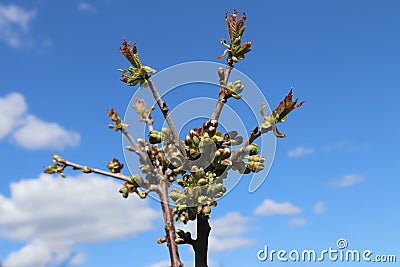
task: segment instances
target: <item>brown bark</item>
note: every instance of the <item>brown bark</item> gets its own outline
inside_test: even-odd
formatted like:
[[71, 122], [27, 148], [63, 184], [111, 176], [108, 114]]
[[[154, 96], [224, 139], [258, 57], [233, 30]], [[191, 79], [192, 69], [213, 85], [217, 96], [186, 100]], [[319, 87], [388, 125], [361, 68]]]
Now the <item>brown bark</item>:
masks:
[[166, 237], [167, 244], [169, 252], [171, 263], [171, 267], [184, 267], [180, 259], [177, 245], [175, 242], [176, 234], [174, 222], [174, 218], [172, 210], [170, 207], [170, 204], [168, 194], [168, 189], [169, 185], [168, 181], [164, 179], [160, 181], [160, 189], [159, 194], [164, 218]]

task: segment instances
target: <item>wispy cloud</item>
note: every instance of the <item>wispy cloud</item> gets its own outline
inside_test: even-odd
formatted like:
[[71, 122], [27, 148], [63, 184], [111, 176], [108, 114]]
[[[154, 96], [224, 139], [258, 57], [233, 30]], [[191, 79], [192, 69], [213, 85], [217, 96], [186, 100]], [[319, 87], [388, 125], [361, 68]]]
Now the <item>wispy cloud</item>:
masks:
[[288, 224], [289, 226], [294, 227], [298, 227], [305, 226], [307, 224], [307, 220], [300, 218], [295, 218], [291, 220], [290, 220]]
[[313, 148], [300, 146], [294, 149], [289, 151], [288, 154], [289, 157], [301, 157], [310, 154], [314, 153], [315, 150]]
[[93, 12], [95, 11], [95, 7], [92, 5], [86, 2], [79, 2], [77, 5], [79, 11], [84, 12]]
[[24, 243], [22, 248], [9, 254], [4, 263], [8, 267], [44, 267], [53, 264], [59, 264], [68, 260], [69, 263], [82, 263], [85, 259], [84, 254], [71, 252], [75, 245], [88, 243], [106, 241], [137, 234], [152, 229], [154, 221], [159, 218], [159, 213], [148, 206], [148, 202], [133, 197], [130, 201], [121, 201], [120, 195], [116, 193], [120, 186], [118, 182], [93, 175], [81, 175], [61, 181], [57, 178], [42, 174], [39, 178], [19, 181], [11, 184], [11, 197], [0, 196], [0, 237]]
[[28, 36], [29, 32], [29, 27], [31, 22], [36, 16], [36, 10], [28, 11], [16, 5], [11, 4], [7, 5], [0, 4], [0, 40], [5, 43], [9, 46], [15, 48], [21, 47], [26, 40]]
[[27, 149], [36, 149], [51, 148], [62, 149], [66, 147], [79, 145], [80, 137], [78, 133], [73, 131], [67, 130], [58, 124], [53, 122], [46, 122], [27, 112], [28, 106], [23, 95], [16, 93], [12, 93], [4, 97], [0, 97], [0, 141], [4, 139], [7, 135], [11, 135], [16, 144]]
[[314, 212], [318, 214], [321, 214], [325, 212], [325, 203], [320, 201], [321, 202], [317, 202], [314, 206]]
[[332, 183], [333, 186], [340, 187], [348, 187], [353, 186], [362, 182], [365, 180], [365, 176], [364, 175], [356, 174], [348, 174], [346, 175], [345, 175], [340, 179]]
[[301, 209], [298, 207], [294, 205], [289, 202], [285, 202], [279, 203], [274, 201], [270, 199], [267, 199], [262, 202], [262, 204], [257, 207], [254, 211], [255, 214], [260, 215], [277, 215], [275, 214], [288, 215], [297, 214], [301, 213]]

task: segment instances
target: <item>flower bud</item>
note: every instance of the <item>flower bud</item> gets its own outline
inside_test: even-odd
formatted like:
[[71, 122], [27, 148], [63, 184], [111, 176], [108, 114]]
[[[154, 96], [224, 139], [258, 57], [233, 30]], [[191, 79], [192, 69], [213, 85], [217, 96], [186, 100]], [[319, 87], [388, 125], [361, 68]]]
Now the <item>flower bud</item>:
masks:
[[254, 144], [251, 144], [248, 146], [246, 148], [250, 156], [258, 154], [259, 151], [258, 146], [259, 145], [252, 143]]
[[210, 217], [209, 216], [211, 212], [211, 209], [209, 205], [205, 205], [202, 209], [203, 216], [204, 214], [206, 217]]
[[218, 120], [212, 119], [214, 120], [210, 120], [211, 127], [212, 126], [217, 128], [218, 126]]
[[247, 167], [248, 168], [253, 172], [258, 172], [264, 169], [264, 167], [263, 163], [259, 162], [251, 161], [246, 163]]
[[263, 163], [265, 160], [265, 158], [261, 155], [254, 155], [252, 156], [248, 156], [248, 160], [250, 161], [259, 162]]
[[161, 143], [161, 142], [163, 139], [163, 134], [161, 132], [155, 131], [151, 131], [149, 134], [149, 142], [152, 144], [156, 144]]
[[200, 178], [197, 183], [198, 186], [203, 186], [208, 184], [208, 180], [205, 178]]
[[233, 93], [237, 95], [241, 93], [242, 93], [243, 89], [244, 89], [244, 85], [242, 84], [240, 80], [235, 81], [232, 85], [232, 89]]
[[142, 199], [145, 199], [147, 197], [147, 193], [143, 191], [139, 191], [137, 192], [138, 196]]
[[83, 173], [91, 173], [92, 172], [91, 168], [90, 168], [87, 166], [83, 166], [81, 170]]
[[117, 158], [113, 158], [107, 165], [107, 167], [110, 171], [112, 173], [120, 173], [120, 172], [124, 165], [123, 164], [119, 162]]
[[166, 238], [164, 237], [160, 237], [157, 239], [157, 243], [160, 244], [165, 243], [166, 242]]
[[184, 238], [179, 238], [181, 237], [177, 238], [176, 237], [175, 242], [177, 244], [185, 244], [186, 243]]
[[183, 214], [179, 214], [177, 218], [176, 217], [176, 222], [179, 223], [180, 222], [184, 222], [185, 224], [186, 220], [186, 216]]

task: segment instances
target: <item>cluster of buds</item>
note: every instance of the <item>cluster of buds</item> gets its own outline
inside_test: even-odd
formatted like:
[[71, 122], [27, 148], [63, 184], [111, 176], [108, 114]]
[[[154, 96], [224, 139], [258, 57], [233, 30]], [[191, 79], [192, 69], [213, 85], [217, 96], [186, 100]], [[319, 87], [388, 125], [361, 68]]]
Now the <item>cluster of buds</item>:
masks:
[[223, 179], [217, 176], [215, 172], [211, 171], [205, 172], [204, 169], [193, 166], [189, 174], [184, 174], [182, 179], [177, 181], [183, 188], [183, 191], [175, 188], [171, 190], [169, 195], [176, 205], [175, 212], [177, 215], [177, 222], [183, 221], [182, 222], [186, 223], [190, 220], [195, 220], [198, 213], [208, 217], [211, 211], [211, 206], [216, 206], [216, 199], [222, 196], [226, 191], [226, 189], [223, 185]]
[[285, 97], [279, 104], [276, 109], [272, 113], [272, 115], [266, 115], [264, 111], [267, 105], [263, 102], [260, 112], [264, 120], [260, 124], [262, 130], [266, 131], [272, 129], [276, 137], [281, 138], [285, 138], [287, 135], [280, 133], [275, 124], [283, 122], [287, 119], [288, 114], [295, 109], [301, 106], [305, 102], [303, 101], [297, 104], [298, 100], [293, 101], [292, 98], [293, 98], [292, 87], [289, 93]]
[[115, 131], [119, 131], [123, 129], [123, 128], [127, 128], [130, 126], [127, 124], [123, 124], [122, 120], [119, 115], [118, 112], [113, 109], [109, 109], [111, 110], [108, 110], [107, 114], [111, 120], [114, 124], [113, 125], [111, 124], [110, 123], [109, 128], [115, 130]]
[[131, 178], [129, 182], [127, 181], [123, 182], [123, 187], [119, 190], [119, 194], [120, 192], [124, 198], [128, 198], [129, 194], [136, 193], [139, 197], [143, 199], [146, 198], [147, 194], [148, 194], [147, 191], [139, 191], [138, 188], [141, 187], [146, 188], [148, 184], [148, 181], [144, 181], [138, 174], [135, 174], [130, 177]]
[[66, 178], [66, 173], [65, 175], [64, 170], [66, 167], [65, 160], [60, 156], [56, 154], [53, 154], [53, 165], [49, 166], [45, 168], [44, 173], [50, 174], [59, 173], [62, 178]]
[[[234, 164], [233, 163], [232, 169], [241, 172], [239, 173], [247, 174], [251, 172], [255, 173], [260, 171], [264, 169], [264, 163], [265, 159], [262, 155], [258, 155], [259, 152], [258, 145], [254, 143], [252, 143], [244, 148], [244, 153], [246, 154], [242, 157], [238, 158]], [[243, 161], [245, 155], [247, 155], [247, 162]]]
[[261, 155], [255, 155], [251, 156], [247, 156], [248, 162], [245, 163], [246, 167], [245, 172], [244, 170], [245, 175], [247, 173], [253, 172], [255, 173], [260, 171], [264, 169], [264, 164], [265, 158]]
[[132, 46], [124, 40], [120, 49], [121, 52], [128, 60], [133, 66], [131, 66], [127, 69], [118, 69], [122, 74], [121, 81], [125, 82], [130, 86], [134, 86], [138, 84], [142, 87], [148, 87], [147, 78], [149, 77], [148, 73], [155, 73], [157, 71], [148, 66], [143, 66], [140, 60], [137, 48], [135, 42]]
[[230, 42], [229, 45], [225, 39], [221, 39], [222, 44], [228, 48], [222, 53], [224, 54], [217, 58], [221, 60], [226, 56], [227, 52], [230, 55], [233, 62], [237, 62], [245, 58], [245, 54], [251, 50], [251, 46], [252, 42], [251, 41], [241, 44], [242, 37], [246, 28], [244, 24], [246, 17], [245, 13], [239, 20], [238, 17], [238, 13], [235, 9], [229, 18], [228, 14], [227, 12], [225, 17], [226, 21], [229, 39]]
[[107, 167], [110, 171], [112, 173], [120, 173], [124, 165], [122, 163], [121, 164], [117, 158], [113, 158], [107, 165]]

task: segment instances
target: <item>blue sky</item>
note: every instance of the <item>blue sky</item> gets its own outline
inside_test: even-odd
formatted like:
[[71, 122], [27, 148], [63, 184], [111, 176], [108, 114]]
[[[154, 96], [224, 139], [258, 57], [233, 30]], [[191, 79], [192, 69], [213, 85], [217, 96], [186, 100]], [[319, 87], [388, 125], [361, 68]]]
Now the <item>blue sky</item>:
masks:
[[[396, 124], [400, 64], [399, 1], [261, 1], [257, 3], [201, 1], [190, 3], [186, 1], [161, 2], [103, 1], [0, 1], [0, 260], [6, 267], [101, 266], [167, 267], [168, 254], [165, 247], [156, 244], [156, 239], [163, 234], [159, 203], [153, 200], [123, 199], [117, 194], [119, 183], [112, 180], [70, 172], [67, 180], [40, 174], [51, 161], [51, 153], [56, 152], [69, 159], [92, 166], [102, 167], [113, 157], [123, 158], [120, 135], [108, 130], [107, 109], [112, 107], [123, 113], [136, 89], [121, 84], [118, 68], [129, 66], [118, 50], [122, 38], [137, 42], [142, 61], [159, 71], [179, 63], [198, 60], [215, 61], [224, 49], [218, 39], [226, 37], [224, 16], [226, 10], [246, 11], [248, 18], [245, 39], [253, 41], [253, 50], [235, 67], [250, 77], [260, 87], [273, 109], [292, 86], [296, 97], [306, 100], [306, 104], [294, 112], [280, 128], [288, 137], [278, 141], [273, 165], [263, 186], [254, 193], [248, 193], [249, 178], [244, 177], [213, 211], [210, 250], [210, 266], [338, 266], [340, 262], [304, 263], [259, 262], [256, 253], [266, 245], [271, 249], [299, 250], [335, 248], [338, 238], [346, 238], [349, 249], [370, 250], [377, 254], [395, 254], [399, 261], [400, 219], [397, 213], [399, 178], [397, 171], [400, 127]], [[171, 107], [200, 94], [195, 86], [168, 100]], [[192, 266], [192, 253], [189, 247], [181, 246], [180, 250], [185, 266]], [[212, 89], [203, 93], [211, 97]], [[349, 263], [358, 267], [364, 263]]]

